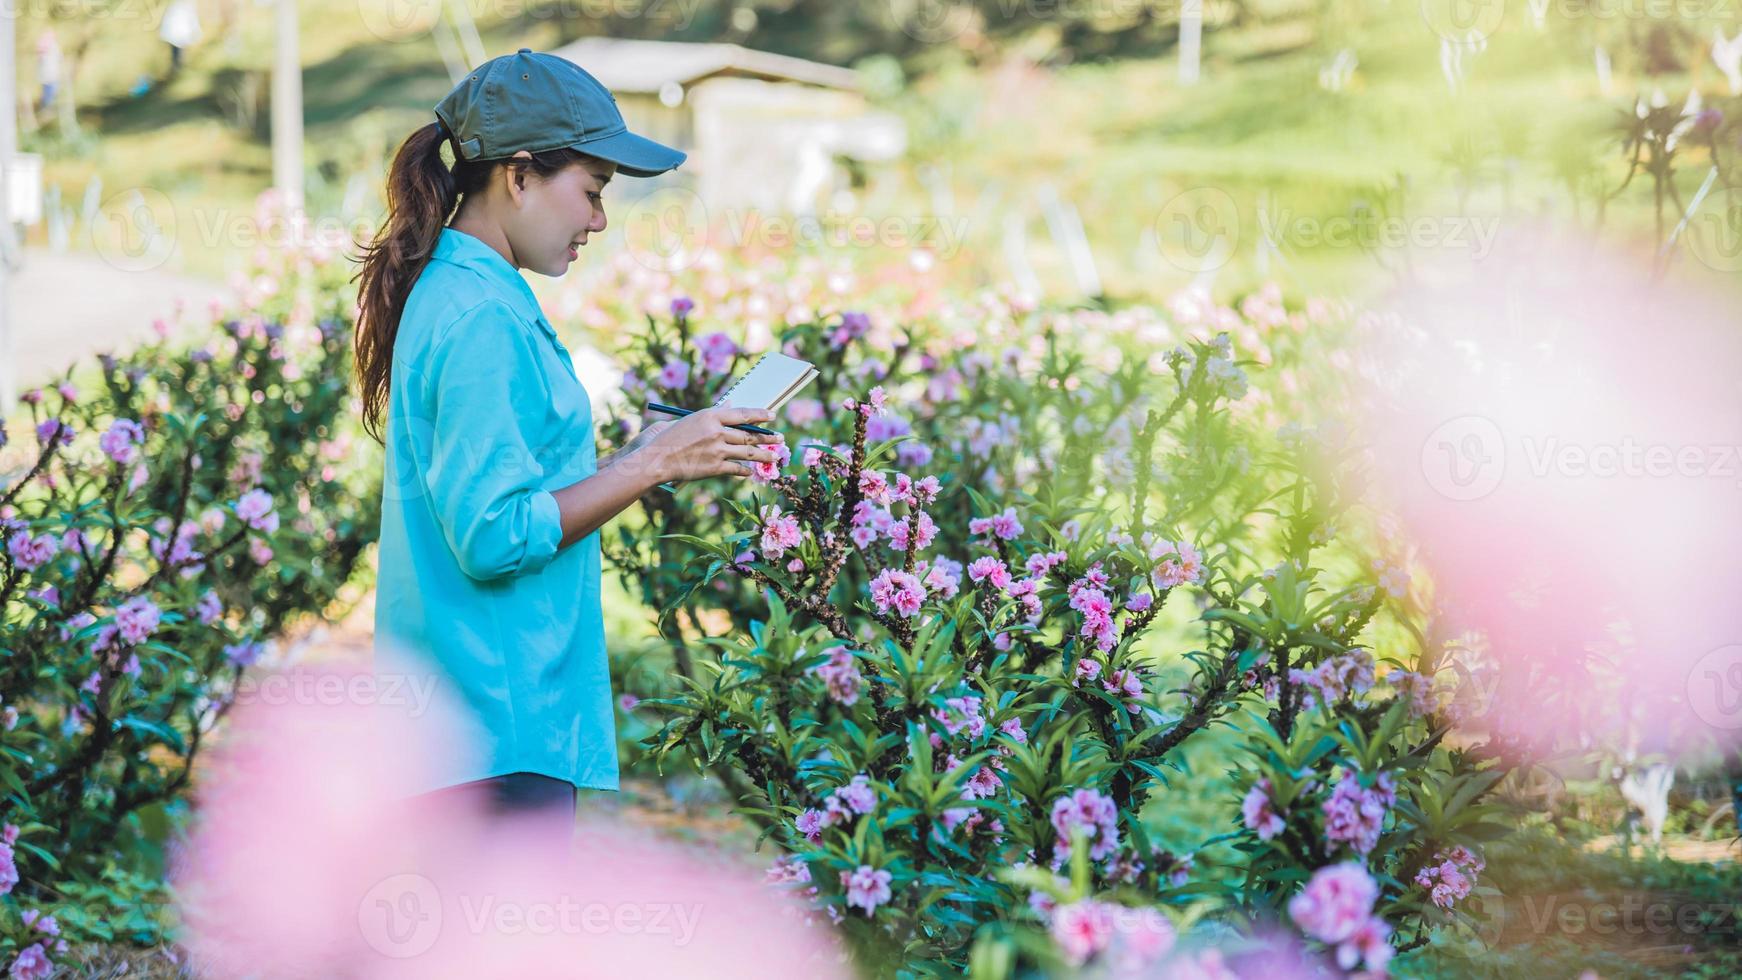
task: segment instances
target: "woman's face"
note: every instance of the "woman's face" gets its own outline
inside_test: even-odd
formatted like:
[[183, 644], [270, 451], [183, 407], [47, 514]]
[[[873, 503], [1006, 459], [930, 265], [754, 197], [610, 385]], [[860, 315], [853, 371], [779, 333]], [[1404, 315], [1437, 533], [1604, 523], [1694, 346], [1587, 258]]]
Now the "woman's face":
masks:
[[552, 277], [564, 275], [589, 236], [605, 229], [607, 221], [602, 199], [604, 188], [616, 171], [616, 164], [597, 160], [589, 160], [567, 167], [547, 178], [539, 178], [527, 172], [518, 207], [512, 216], [513, 224], [507, 228], [516, 260], [524, 267]]

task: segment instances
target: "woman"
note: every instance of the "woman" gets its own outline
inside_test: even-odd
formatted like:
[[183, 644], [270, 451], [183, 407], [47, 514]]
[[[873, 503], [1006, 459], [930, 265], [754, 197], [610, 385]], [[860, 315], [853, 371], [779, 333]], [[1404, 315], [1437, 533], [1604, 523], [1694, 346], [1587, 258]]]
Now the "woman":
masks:
[[[662, 482], [745, 475], [748, 462], [775, 460], [761, 437], [728, 426], [769, 420], [761, 410], [710, 410], [648, 427], [630, 446], [596, 463], [590, 404], [563, 346], [518, 269], [562, 276], [590, 237], [606, 228], [602, 191], [616, 173], [647, 178], [679, 166], [685, 154], [628, 132], [611, 94], [594, 78], [567, 60], [522, 49], [479, 66], [435, 107], [437, 120], [409, 136], [395, 156], [388, 182], [388, 221], [362, 257], [356, 361], [366, 428], [387, 447], [376, 614], [377, 670], [436, 679], [478, 724], [463, 753], [439, 753], [426, 787], [482, 797], [498, 810], [539, 814], [565, 829], [574, 821], [575, 787], [617, 789], [614, 721], [600, 605], [600, 526]], [[453, 168], [442, 161], [442, 144], [453, 146]]]

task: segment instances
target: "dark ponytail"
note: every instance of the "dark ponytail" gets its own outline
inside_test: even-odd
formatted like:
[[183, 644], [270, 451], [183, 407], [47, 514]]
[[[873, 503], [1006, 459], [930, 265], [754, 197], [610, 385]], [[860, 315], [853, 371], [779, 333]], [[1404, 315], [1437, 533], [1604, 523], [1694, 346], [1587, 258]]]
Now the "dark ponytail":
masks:
[[365, 430], [379, 442], [387, 412], [393, 350], [401, 316], [412, 288], [433, 253], [441, 232], [465, 196], [485, 188], [496, 165], [521, 166], [544, 178], [565, 167], [591, 158], [568, 148], [532, 154], [529, 160], [460, 161], [450, 168], [443, 160], [442, 148], [453, 136], [439, 120], [412, 132], [396, 153], [388, 176], [386, 192], [387, 219], [372, 243], [363, 246], [360, 270], [353, 281], [360, 281], [354, 356]]
[[393, 339], [399, 332], [399, 318], [412, 287], [428, 261], [461, 196], [482, 187], [491, 174], [489, 163], [462, 162], [450, 169], [442, 159], [442, 145], [451, 139], [446, 126], [434, 121], [408, 137], [393, 157], [393, 167], [387, 173], [387, 217], [374, 241], [363, 247], [362, 268], [357, 273], [357, 388], [363, 399], [363, 429], [381, 442], [381, 427], [387, 416], [387, 388], [393, 374]]

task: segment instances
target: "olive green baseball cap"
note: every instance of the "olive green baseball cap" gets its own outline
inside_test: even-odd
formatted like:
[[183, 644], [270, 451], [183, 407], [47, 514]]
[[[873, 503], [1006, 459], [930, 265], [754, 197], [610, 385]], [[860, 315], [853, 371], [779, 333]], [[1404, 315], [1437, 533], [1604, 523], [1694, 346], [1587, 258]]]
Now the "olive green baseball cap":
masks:
[[522, 150], [537, 152], [568, 148], [617, 164], [619, 172], [636, 177], [651, 177], [676, 168], [687, 158], [685, 153], [630, 132], [610, 91], [589, 73], [567, 59], [521, 47], [517, 53], [493, 58], [475, 69], [435, 106], [435, 114], [453, 135], [459, 158], [469, 161], [502, 159]]

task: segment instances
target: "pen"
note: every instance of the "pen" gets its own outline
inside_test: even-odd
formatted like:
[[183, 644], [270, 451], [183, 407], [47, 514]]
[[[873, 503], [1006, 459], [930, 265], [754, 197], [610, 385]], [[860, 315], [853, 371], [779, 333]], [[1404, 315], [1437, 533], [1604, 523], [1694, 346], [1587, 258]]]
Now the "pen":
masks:
[[[656, 403], [648, 403], [646, 407], [648, 411], [680, 417], [694, 414], [694, 410], [687, 409]], [[779, 435], [773, 430], [751, 424], [737, 424], [728, 427], [763, 435]]]

